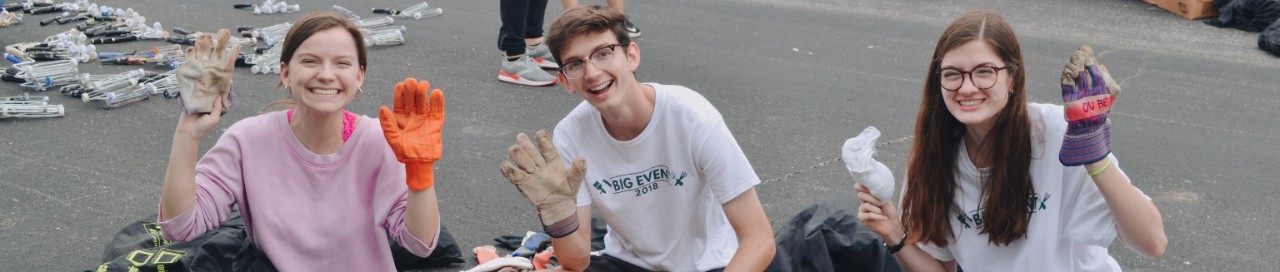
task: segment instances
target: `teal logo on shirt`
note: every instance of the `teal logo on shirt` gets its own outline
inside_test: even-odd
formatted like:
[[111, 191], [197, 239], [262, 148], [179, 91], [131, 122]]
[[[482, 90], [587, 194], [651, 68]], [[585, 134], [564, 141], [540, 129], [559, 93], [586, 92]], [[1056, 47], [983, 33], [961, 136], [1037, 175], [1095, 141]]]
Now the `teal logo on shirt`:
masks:
[[[976, 210], [970, 211], [966, 214], [956, 214], [956, 219], [965, 229], [976, 228], [983, 228], [983, 219], [981, 213], [983, 209], [978, 209]], [[1033, 215], [1038, 211], [1047, 209], [1047, 201], [1051, 198], [1051, 194], [1046, 192], [1043, 197], [1037, 193], [1033, 193], [1028, 200], [1028, 209]]]
[[599, 194], [605, 195], [625, 193], [634, 194], [634, 196], [642, 196], [660, 189], [664, 183], [668, 186], [682, 187], [684, 184], [684, 179], [688, 176], [687, 172], [681, 171], [679, 176], [675, 176], [673, 171], [664, 165], [658, 165], [642, 171], [618, 175], [605, 179], [591, 182], [591, 186], [597, 190]]

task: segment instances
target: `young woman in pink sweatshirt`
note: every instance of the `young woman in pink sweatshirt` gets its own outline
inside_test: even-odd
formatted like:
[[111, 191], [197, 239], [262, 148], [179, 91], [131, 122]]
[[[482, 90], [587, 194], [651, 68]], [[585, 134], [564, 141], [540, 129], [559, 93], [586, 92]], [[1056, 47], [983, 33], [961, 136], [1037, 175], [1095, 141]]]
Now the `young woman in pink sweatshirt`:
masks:
[[[287, 35], [281, 56], [280, 85], [287, 88], [292, 108], [246, 118], [231, 125], [204, 156], [197, 160], [199, 143], [218, 123], [220, 114], [198, 113], [182, 115], [176, 128], [161, 198], [159, 221], [168, 239], [179, 241], [191, 239], [221, 224], [237, 205], [243, 216], [249, 238], [281, 271], [395, 271], [389, 244], [391, 238], [416, 255], [426, 257], [433, 251], [440, 229], [437, 196], [432, 184], [431, 164], [440, 156], [440, 126], [444, 119], [443, 94], [436, 89], [430, 107], [425, 107], [427, 83], [411, 79], [397, 86], [396, 112], [383, 110], [383, 127], [377, 119], [357, 115], [343, 109], [360, 93], [368, 58], [360, 31], [349, 21], [334, 13], [314, 13], [297, 20]], [[210, 53], [223, 54], [207, 45], [195, 47], [195, 62]], [[213, 99], [214, 113], [221, 112], [223, 99]], [[229, 75], [222, 77], [201, 76], [200, 80], [231, 80]]]

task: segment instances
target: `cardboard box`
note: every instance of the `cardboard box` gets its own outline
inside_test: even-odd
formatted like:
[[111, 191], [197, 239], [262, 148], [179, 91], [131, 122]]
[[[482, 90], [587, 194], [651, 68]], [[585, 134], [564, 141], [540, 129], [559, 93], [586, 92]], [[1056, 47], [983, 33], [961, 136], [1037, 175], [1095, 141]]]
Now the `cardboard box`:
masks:
[[1156, 5], [1161, 8], [1188, 19], [1194, 20], [1215, 17], [1218, 15], [1216, 8], [1213, 4], [1213, 0], [1158, 0]]

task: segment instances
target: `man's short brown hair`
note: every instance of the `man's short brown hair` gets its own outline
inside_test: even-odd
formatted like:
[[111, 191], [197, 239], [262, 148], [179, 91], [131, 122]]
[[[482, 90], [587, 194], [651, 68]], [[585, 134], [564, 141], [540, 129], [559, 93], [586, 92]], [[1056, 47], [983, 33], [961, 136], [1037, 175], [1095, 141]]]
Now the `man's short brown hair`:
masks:
[[579, 36], [611, 31], [622, 46], [624, 53], [631, 40], [625, 27], [626, 16], [610, 8], [605, 8], [598, 5], [583, 5], [567, 10], [561, 14], [551, 26], [546, 42], [556, 62], [562, 64], [561, 52], [567, 45], [569, 41]]

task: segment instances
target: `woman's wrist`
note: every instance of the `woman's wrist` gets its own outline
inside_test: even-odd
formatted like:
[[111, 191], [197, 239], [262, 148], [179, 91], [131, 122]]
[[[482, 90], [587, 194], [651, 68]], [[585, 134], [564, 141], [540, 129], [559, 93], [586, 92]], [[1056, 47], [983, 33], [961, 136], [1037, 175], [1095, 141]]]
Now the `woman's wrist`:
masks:
[[900, 243], [905, 237], [905, 230], [899, 226], [894, 228], [888, 233], [884, 234], [880, 234], [882, 241], [887, 245], [895, 245]]
[[905, 246], [907, 235], [908, 234], [904, 231], [899, 228], [898, 235], [891, 234], [887, 237], [882, 238], [884, 246], [889, 254], [895, 254]]
[[1113, 160], [1109, 155], [1103, 159], [1096, 162], [1089, 163], [1084, 165], [1085, 169], [1086, 169], [1089, 176], [1092, 177], [1100, 175], [1103, 172], [1112, 167]]
[[175, 133], [174, 138], [174, 144], [199, 144], [204, 135], [195, 135], [195, 133], [189, 132], [185, 132], [180, 130]]

